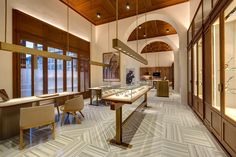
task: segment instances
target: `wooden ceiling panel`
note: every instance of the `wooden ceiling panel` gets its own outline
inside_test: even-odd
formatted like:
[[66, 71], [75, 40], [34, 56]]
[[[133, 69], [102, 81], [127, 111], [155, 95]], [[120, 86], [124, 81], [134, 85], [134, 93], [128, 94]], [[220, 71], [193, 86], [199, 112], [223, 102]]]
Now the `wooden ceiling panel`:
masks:
[[[62, 2], [67, 5], [81, 15], [87, 19], [91, 22], [96, 25], [102, 24], [114, 21], [116, 20], [116, 0], [59, 0]], [[136, 2], [138, 1], [138, 14], [139, 14], [159, 9], [170, 6], [189, 1], [189, 0], [119, 0], [119, 10], [118, 8], [119, 19], [121, 19], [129, 17], [136, 15]], [[101, 14], [101, 18], [97, 18], [96, 16], [97, 12]], [[126, 5], [128, 3], [130, 7], [131, 8], [127, 10]]]
[[145, 46], [141, 52], [142, 53], [151, 53], [160, 52], [169, 51], [173, 51], [172, 47], [167, 44], [167, 43], [159, 41], [155, 41], [157, 42], [153, 42]]
[[142, 24], [137, 27], [134, 30], [130, 35], [128, 39], [128, 41], [132, 41], [137, 40], [137, 29], [138, 31], [138, 40], [143, 39], [156, 37], [169, 35], [176, 34], [178, 34], [177, 33], [174, 27], [173, 27], [169, 24], [163, 21], [157, 20], [152, 20], [154, 21], [149, 21]]

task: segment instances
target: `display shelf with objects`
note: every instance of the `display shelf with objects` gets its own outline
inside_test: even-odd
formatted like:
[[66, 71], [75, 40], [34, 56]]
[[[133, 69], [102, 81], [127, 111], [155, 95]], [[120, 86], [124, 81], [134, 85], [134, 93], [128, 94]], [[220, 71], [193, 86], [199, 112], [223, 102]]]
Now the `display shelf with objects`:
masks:
[[116, 134], [115, 139], [108, 139], [111, 145], [112, 144], [121, 147], [126, 148], [130, 148], [133, 146], [128, 143], [124, 143], [123, 141], [122, 132], [122, 126], [126, 123], [130, 116], [125, 120], [123, 122], [122, 117], [122, 107], [127, 104], [131, 105], [140, 98], [144, 96], [144, 100], [143, 101], [131, 114], [131, 115], [137, 110], [140, 108], [148, 107], [147, 104], [147, 95], [148, 91], [153, 87], [151, 86], [150, 86], [148, 82], [143, 83], [143, 82], [137, 84], [128, 86], [121, 86], [120, 89], [121, 89], [120, 92], [117, 93], [107, 97], [102, 98], [104, 101], [109, 102], [110, 102], [110, 109], [116, 111]]
[[[106, 85], [102, 86], [89, 88], [91, 94], [90, 99], [90, 105], [99, 105], [99, 103], [103, 97], [105, 97], [118, 93], [120, 91], [119, 87], [120, 89], [120, 85]], [[94, 104], [94, 100], [93, 102], [94, 98], [96, 99], [95, 102]]]
[[117, 92], [109, 96], [104, 97], [101, 99], [108, 101], [113, 101], [120, 102], [131, 103], [135, 101], [138, 98], [144, 94], [142, 93], [144, 93], [150, 90], [151, 86], [144, 84], [134, 84], [136, 85], [122, 86], [120, 88], [116, 89]]

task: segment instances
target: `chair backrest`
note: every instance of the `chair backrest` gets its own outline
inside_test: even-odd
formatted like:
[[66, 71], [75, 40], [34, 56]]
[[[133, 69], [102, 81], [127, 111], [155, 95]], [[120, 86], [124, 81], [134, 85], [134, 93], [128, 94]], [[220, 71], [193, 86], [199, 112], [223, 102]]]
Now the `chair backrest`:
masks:
[[54, 105], [45, 105], [43, 106], [39, 106], [23, 108], [20, 109], [20, 127], [24, 129], [32, 128], [35, 127], [44, 125], [55, 122], [55, 116], [54, 109]]
[[81, 95], [77, 96], [74, 98], [66, 101], [64, 106], [64, 110], [67, 111], [81, 111], [84, 107], [84, 102], [83, 97], [84, 96]]

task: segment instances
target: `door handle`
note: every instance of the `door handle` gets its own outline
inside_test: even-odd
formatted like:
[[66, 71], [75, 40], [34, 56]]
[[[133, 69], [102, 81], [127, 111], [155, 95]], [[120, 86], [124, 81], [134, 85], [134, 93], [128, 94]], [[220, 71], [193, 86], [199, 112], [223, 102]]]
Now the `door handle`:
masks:
[[218, 91], [221, 92], [223, 91], [223, 85], [224, 84], [220, 83], [218, 85]]

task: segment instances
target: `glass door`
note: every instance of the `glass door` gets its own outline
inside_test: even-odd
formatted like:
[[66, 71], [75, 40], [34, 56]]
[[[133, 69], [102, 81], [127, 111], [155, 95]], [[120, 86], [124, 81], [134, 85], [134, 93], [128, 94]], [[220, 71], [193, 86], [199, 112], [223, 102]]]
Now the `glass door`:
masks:
[[[21, 76], [20, 75], [21, 83], [21, 97], [33, 96], [34, 95], [39, 95], [43, 94], [43, 57], [35, 56], [28, 54], [21, 54], [20, 57], [21, 62], [20, 66], [21, 68], [20, 72]], [[25, 46], [25, 47], [39, 50], [43, 50], [43, 45], [28, 41], [22, 40], [21, 43], [21, 45]]]
[[224, 24], [225, 41], [224, 46], [225, 44], [224, 61], [224, 102], [225, 107], [224, 110], [224, 114], [233, 120], [236, 121], [236, 103], [235, 99], [236, 95], [236, 45], [236, 37], [235, 39], [236, 33], [236, 16], [235, 12], [236, 8], [236, 2], [234, 1], [233, 1], [230, 6], [226, 9], [224, 15], [225, 19]]
[[196, 110], [198, 110], [198, 72], [197, 74], [198, 70], [198, 66], [197, 62], [198, 64], [197, 57], [198, 57], [197, 54], [197, 44], [198, 43], [194, 44], [193, 49], [193, 105]]
[[219, 111], [221, 110], [220, 104], [221, 93], [221, 89], [222, 87], [220, 81], [220, 28], [219, 17], [213, 24], [211, 28], [212, 40], [211, 42], [212, 46], [212, 62], [211, 60], [212, 66], [212, 75], [211, 73], [212, 79], [212, 104], [213, 108], [214, 108]]
[[192, 105], [192, 53], [191, 55], [192, 51], [190, 49], [188, 52], [188, 102], [191, 107]]
[[197, 52], [198, 56], [198, 60], [197, 58], [198, 62], [198, 82], [197, 80], [198, 84], [198, 98], [202, 100], [203, 98], [203, 80], [202, 82], [203, 77], [202, 74], [203, 76], [203, 72], [202, 59], [202, 40], [201, 38], [198, 42], [198, 54]]

